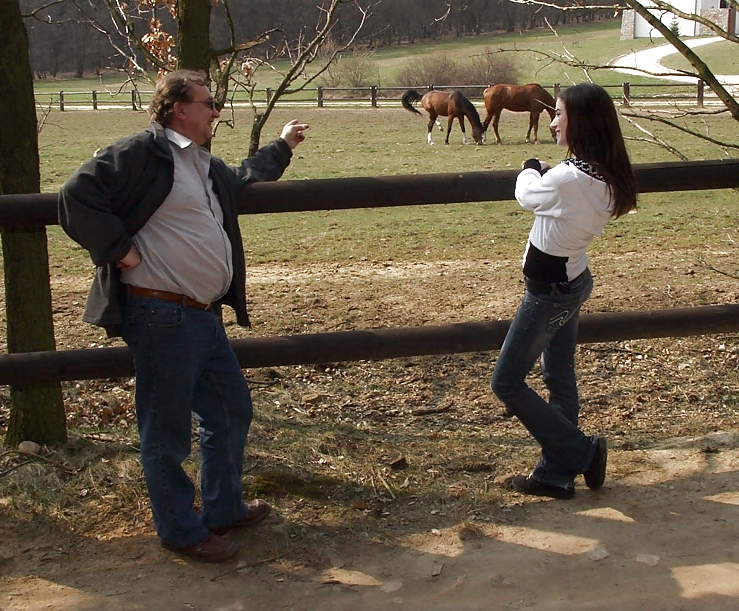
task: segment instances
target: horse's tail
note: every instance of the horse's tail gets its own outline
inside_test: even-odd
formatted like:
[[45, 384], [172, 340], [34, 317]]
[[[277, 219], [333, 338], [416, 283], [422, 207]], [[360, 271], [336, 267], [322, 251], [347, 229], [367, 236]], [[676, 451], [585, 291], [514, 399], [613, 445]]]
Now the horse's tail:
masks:
[[471, 101], [459, 91], [455, 91], [455, 96], [466, 117], [467, 117], [473, 127], [481, 132], [483, 131], [482, 123], [477, 109]]
[[402, 95], [401, 100], [402, 106], [407, 110], [416, 114], [422, 114], [412, 105], [416, 103], [422, 99], [422, 95], [415, 90], [409, 89]]

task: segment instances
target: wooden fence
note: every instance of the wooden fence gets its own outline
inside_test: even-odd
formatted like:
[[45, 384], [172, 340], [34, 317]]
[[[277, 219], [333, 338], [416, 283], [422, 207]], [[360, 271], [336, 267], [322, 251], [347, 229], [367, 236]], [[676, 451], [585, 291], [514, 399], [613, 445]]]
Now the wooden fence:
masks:
[[[459, 89], [471, 100], [482, 101], [482, 92], [487, 85], [455, 85], [441, 86], [427, 84], [413, 87], [382, 87], [378, 85], [346, 88], [325, 87], [309, 88], [300, 95], [285, 96], [278, 101], [278, 106], [295, 104], [314, 105], [321, 107], [353, 105], [376, 108], [380, 106], [398, 106], [403, 92], [410, 88], [419, 90], [442, 89], [446, 90]], [[61, 91], [48, 94], [36, 94], [36, 102], [39, 106], [57, 108], [61, 111], [118, 108], [145, 109], [153, 92], [140, 90], [114, 93], [94, 91]], [[696, 85], [673, 83], [633, 84], [626, 82], [619, 85], [609, 85], [604, 88], [614, 91], [612, 98], [623, 105], [687, 102], [702, 108], [705, 100], [703, 80]], [[257, 105], [269, 103], [274, 93], [270, 87], [254, 92], [254, 101]], [[236, 108], [250, 103], [244, 92], [240, 92], [230, 101]], [[558, 82], [548, 88], [555, 96], [563, 88]]]
[[[500, 171], [267, 182], [253, 184], [244, 189], [239, 211], [248, 214], [509, 200], [513, 199], [516, 171]], [[367, 330], [231, 340], [242, 367], [257, 367], [322, 363], [494, 350], [499, 349], [510, 321], [486, 321], [427, 327]], [[581, 317], [578, 341], [582, 343], [671, 336], [675, 337], [739, 331], [739, 303], [714, 306], [640, 312], [591, 314]], [[27, 386], [53, 381], [133, 376], [131, 356], [126, 348], [89, 349], [0, 355], [0, 385]], [[733, 188], [739, 188], [739, 160], [638, 164], [634, 167], [641, 193]], [[17, 229], [58, 224], [55, 194], [0, 196], [0, 228]]]

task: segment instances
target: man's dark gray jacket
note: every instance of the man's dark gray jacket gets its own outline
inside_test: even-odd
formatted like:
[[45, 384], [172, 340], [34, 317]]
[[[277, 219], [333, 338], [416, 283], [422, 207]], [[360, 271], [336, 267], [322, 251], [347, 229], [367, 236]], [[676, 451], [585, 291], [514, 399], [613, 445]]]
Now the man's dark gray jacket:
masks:
[[[89, 251], [92, 261], [97, 267], [83, 317], [84, 321], [106, 328], [109, 336], [118, 336], [121, 317], [119, 297], [121, 289], [120, 273], [115, 264], [128, 253], [132, 245], [132, 238], [146, 223], [163, 202], [171, 190], [174, 178], [174, 161], [164, 127], [153, 122], [147, 130], [116, 142], [82, 165], [65, 183], [59, 193], [59, 218], [61, 226], [72, 239]], [[290, 162], [293, 152], [284, 140], [279, 139], [261, 148], [253, 157], [243, 160], [239, 167], [229, 166], [216, 156], [212, 158], [210, 172], [214, 190], [223, 209], [224, 227], [232, 245], [233, 277], [230, 287], [218, 303], [228, 305], [234, 309], [238, 324], [249, 327], [245, 291], [245, 266], [243, 245], [238, 220], [237, 202], [242, 187], [249, 182], [278, 180]]]

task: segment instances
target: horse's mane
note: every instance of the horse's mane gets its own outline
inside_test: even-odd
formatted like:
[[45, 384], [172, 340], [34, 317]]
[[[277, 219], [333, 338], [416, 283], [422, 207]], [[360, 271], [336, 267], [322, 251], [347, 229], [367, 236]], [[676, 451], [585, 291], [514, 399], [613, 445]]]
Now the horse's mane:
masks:
[[461, 104], [465, 114], [474, 127], [482, 131], [483, 131], [482, 123], [477, 109], [471, 101], [459, 91], [454, 92]]
[[540, 93], [539, 101], [542, 105], [545, 112], [546, 111], [553, 120], [555, 113], [555, 108], [556, 100], [547, 90], [542, 87]]

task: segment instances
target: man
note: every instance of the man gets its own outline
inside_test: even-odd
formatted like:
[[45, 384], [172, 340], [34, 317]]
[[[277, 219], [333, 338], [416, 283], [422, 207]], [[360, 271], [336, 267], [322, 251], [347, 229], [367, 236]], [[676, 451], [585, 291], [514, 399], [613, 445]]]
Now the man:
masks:
[[[106, 328], [110, 336], [121, 335], [133, 354], [136, 376], [136, 411], [141, 444], [141, 456], [156, 530], [164, 547], [204, 562], [218, 562], [234, 556], [239, 546], [222, 535], [232, 528], [255, 525], [267, 516], [271, 507], [263, 500], [243, 502], [241, 478], [244, 448], [252, 416], [251, 393], [213, 305], [227, 304], [234, 309], [238, 324], [249, 325], [246, 306], [244, 253], [238, 222], [236, 197], [241, 186], [249, 182], [279, 179], [291, 160], [292, 151], [304, 138], [308, 125], [294, 120], [285, 125], [279, 138], [236, 167], [230, 167], [203, 148], [213, 137], [212, 124], [219, 116], [204, 73], [181, 70], [169, 73], [157, 83], [149, 111], [152, 122], [147, 130], [114, 143], [79, 168], [64, 185], [59, 196], [60, 223], [69, 236], [88, 250], [97, 268], [83, 320]], [[199, 515], [194, 508], [195, 487], [181, 466], [191, 449], [191, 412], [195, 414], [200, 431], [202, 508]]]

